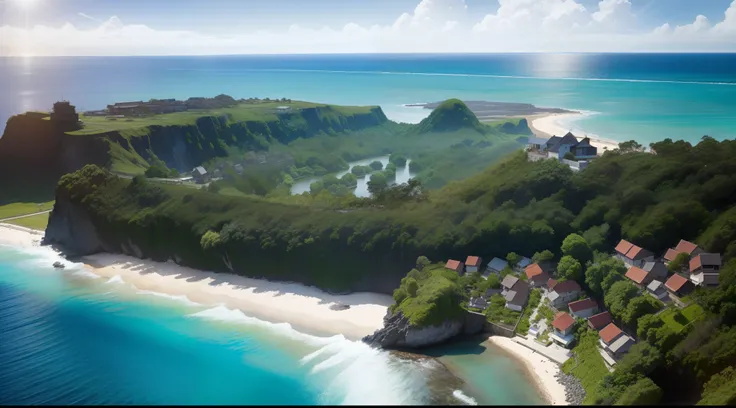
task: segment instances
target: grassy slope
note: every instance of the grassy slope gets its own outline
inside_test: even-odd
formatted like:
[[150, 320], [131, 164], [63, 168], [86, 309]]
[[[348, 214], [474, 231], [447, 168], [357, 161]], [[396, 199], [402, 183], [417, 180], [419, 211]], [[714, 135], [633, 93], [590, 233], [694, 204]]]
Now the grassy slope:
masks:
[[[413, 297], [409, 296], [400, 303], [395, 310], [404, 314], [412, 324], [420, 327], [440, 324], [444, 321], [458, 316], [462, 311], [459, 305], [459, 288], [457, 283], [458, 275], [444, 268], [444, 264], [433, 264], [425, 267], [424, 271], [416, 273], [418, 285], [417, 295]], [[403, 290], [407, 286], [403, 283], [398, 290]]]
[[1, 219], [44, 211], [52, 209], [54, 201], [47, 201], [49, 202], [29, 203], [14, 203], [0, 206], [0, 219]]
[[21, 218], [13, 220], [7, 221], [7, 223], [38, 230], [45, 230], [47, 225], [50, 214], [48, 213]]
[[589, 331], [581, 336], [579, 344], [573, 349], [574, 357], [566, 361], [562, 367], [563, 372], [574, 375], [580, 380], [582, 385], [586, 392], [586, 397], [583, 404], [590, 405], [596, 398], [597, 387], [602, 378], [609, 374], [603, 359], [598, 350], [598, 333], [593, 331]]

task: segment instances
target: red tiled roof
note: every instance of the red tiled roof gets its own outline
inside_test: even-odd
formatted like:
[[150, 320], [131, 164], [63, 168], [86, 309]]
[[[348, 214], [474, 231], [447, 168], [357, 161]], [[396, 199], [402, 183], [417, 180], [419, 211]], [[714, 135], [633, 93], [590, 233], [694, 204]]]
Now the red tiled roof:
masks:
[[631, 249], [626, 253], [626, 257], [630, 259], [635, 259], [639, 255], [642, 250], [642, 248], [638, 246], [634, 245], [632, 245]]
[[557, 283], [557, 281], [551, 278], [549, 278], [547, 282], [547, 285], [549, 289], [553, 289], [554, 287]]
[[574, 325], [575, 321], [571, 315], [565, 312], [558, 312], [552, 324], [554, 328], [560, 331], [565, 331]]
[[697, 245], [691, 242], [684, 240], [681, 239], [678, 244], [675, 248], [676, 253], [682, 253], [682, 252], [686, 253], [690, 255], [697, 249]]
[[690, 271], [693, 272], [697, 269], [703, 267], [704, 265], [709, 266], [721, 266], [721, 258], [719, 254], [704, 253], [697, 256], [690, 260]]
[[575, 291], [580, 291], [581, 289], [579, 285], [576, 281], [572, 280], [564, 280], [566, 281], [559, 282], [554, 286], [553, 290], [558, 293], [567, 293]]
[[598, 330], [606, 326], [612, 322], [611, 314], [607, 311], [594, 315], [588, 318], [589, 325], [593, 327], [593, 329]]
[[571, 312], [579, 312], [579, 311], [592, 309], [597, 307], [597, 303], [590, 298], [585, 299], [576, 301], [568, 303], [568, 307]]
[[622, 239], [616, 247], [615, 249], [616, 251], [617, 252], [621, 254], [626, 255], [628, 251], [632, 248], [633, 244], [627, 241]]
[[599, 334], [600, 338], [604, 341], [604, 343], [608, 344], [620, 335], [622, 332], [615, 324], [611, 323], [601, 330], [600, 330]]
[[525, 273], [528, 279], [532, 279], [544, 273], [540, 266], [538, 264], [534, 263], [529, 265], [525, 268]]
[[664, 259], [668, 261], [672, 261], [681, 253], [674, 249], [668, 249], [664, 256]]
[[638, 284], [642, 284], [648, 276], [649, 272], [637, 267], [631, 267], [625, 275], [627, 278]]
[[460, 267], [461, 264], [460, 261], [454, 260], [448, 260], [445, 267], [452, 270], [456, 271], [461, 268]]
[[679, 291], [689, 280], [684, 277], [678, 274], [674, 274], [666, 281], [665, 286], [669, 291], [675, 292]]
[[480, 266], [481, 260], [479, 257], [475, 256], [468, 256], [465, 263], [467, 267], [468, 266], [472, 266], [475, 267]]

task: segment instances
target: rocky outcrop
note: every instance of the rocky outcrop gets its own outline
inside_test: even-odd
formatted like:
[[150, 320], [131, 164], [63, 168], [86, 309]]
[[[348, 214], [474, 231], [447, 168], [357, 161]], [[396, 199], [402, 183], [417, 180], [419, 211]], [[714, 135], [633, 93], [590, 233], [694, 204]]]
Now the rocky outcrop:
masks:
[[579, 379], [573, 375], [565, 374], [560, 370], [555, 376], [558, 382], [565, 387], [566, 399], [570, 405], [582, 405], [586, 395], [586, 393]]
[[42, 245], [55, 245], [61, 247], [70, 255], [86, 255], [106, 250], [105, 246], [100, 238], [92, 221], [84, 209], [66, 200], [57, 200], [50, 216], [45, 235], [42, 241]]
[[412, 326], [408, 318], [400, 312], [393, 314], [389, 311], [384, 318], [384, 327], [373, 334], [363, 338], [364, 342], [372, 346], [389, 349], [394, 348], [418, 348], [425, 347], [442, 343], [454, 337], [463, 332], [464, 322], [462, 319], [446, 321], [439, 325], [424, 327], [416, 327]]

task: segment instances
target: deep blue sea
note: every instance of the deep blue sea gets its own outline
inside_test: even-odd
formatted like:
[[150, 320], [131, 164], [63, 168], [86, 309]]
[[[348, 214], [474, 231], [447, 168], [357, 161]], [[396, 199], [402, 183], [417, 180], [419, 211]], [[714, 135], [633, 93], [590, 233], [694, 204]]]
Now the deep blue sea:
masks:
[[407, 103], [432, 102], [452, 97], [460, 99], [534, 103], [538, 106], [565, 108], [584, 111], [588, 114], [568, 125], [571, 129], [616, 140], [636, 139], [646, 144], [666, 137], [696, 141], [706, 134], [719, 139], [736, 137], [736, 54], [481, 54], [475, 55], [321, 55], [263, 56], [163, 57], [0, 58], [0, 122], [12, 114], [34, 109], [48, 110], [54, 101], [66, 98], [83, 110], [101, 109], [111, 102], [155, 98], [209, 96], [225, 93], [235, 97], [279, 97], [338, 104], [381, 105], [389, 117], [397, 121], [416, 122], [428, 114], [427, 110], [402, 107]]
[[[427, 404], [430, 400], [430, 375], [437, 365], [406, 361], [340, 336], [325, 338], [299, 333], [285, 323], [274, 324], [246, 316], [242, 312], [215, 305], [200, 305], [189, 300], [140, 290], [116, 277], [108, 279], [90, 273], [80, 264], [71, 264], [62, 272], [50, 266], [59, 257], [48, 248], [19, 249], [0, 245], [0, 404], [294, 404], [298, 405], [373, 404]], [[458, 389], [445, 390], [445, 395], [457, 395], [456, 399], [485, 404], [542, 404], [541, 400], [518, 364], [507, 356], [491, 349], [478, 353], [478, 347], [470, 348], [460, 345], [441, 359], [468, 381]]]

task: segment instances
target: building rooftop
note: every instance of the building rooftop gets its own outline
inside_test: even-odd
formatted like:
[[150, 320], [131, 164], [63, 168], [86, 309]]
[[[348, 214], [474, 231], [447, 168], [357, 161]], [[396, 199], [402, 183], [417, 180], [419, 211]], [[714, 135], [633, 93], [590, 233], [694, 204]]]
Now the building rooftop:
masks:
[[629, 279], [634, 282], [638, 284], [642, 284], [646, 279], [649, 275], [649, 272], [635, 266], [630, 268], [625, 275]]
[[674, 260], [680, 252], [674, 249], [668, 249], [663, 257], [665, 260], [670, 261], [670, 262]]
[[552, 290], [558, 293], [567, 293], [581, 290], [581, 288], [577, 282], [573, 280], [564, 280], [566, 281], [557, 282], [554, 286]]
[[622, 239], [616, 247], [615, 250], [618, 254], [619, 253], [623, 255], [626, 255], [631, 248], [632, 248], [633, 244], [623, 239]]
[[456, 270], [460, 269], [461, 265], [461, 262], [456, 260], [448, 260], [445, 266], [447, 268], [452, 270]]
[[580, 312], [578, 311], [593, 309], [598, 307], [597, 303], [590, 298], [585, 299], [576, 301], [568, 303], [568, 307], [571, 312]]
[[655, 292], [664, 286], [662, 282], [657, 280], [653, 280], [648, 284], [647, 289], [653, 292]]
[[669, 291], [675, 292], [679, 291], [688, 281], [688, 279], [678, 274], [674, 274], [668, 278], [665, 284], [666, 289], [671, 290]]
[[508, 266], [508, 262], [502, 259], [495, 257], [488, 263], [487, 267], [491, 269], [499, 272], [506, 268]]
[[572, 327], [575, 323], [574, 319], [569, 313], [564, 312], [557, 313], [553, 322], [552, 321], [552, 326], [559, 331], [565, 331]]
[[720, 254], [708, 253], [703, 253], [690, 260], [690, 268], [691, 272], [699, 268], [706, 266], [720, 267], [722, 265], [721, 260]]
[[530, 258], [526, 257], [522, 257], [518, 264], [518, 267], [524, 269], [532, 263], [532, 261]]
[[588, 320], [589, 325], [595, 330], [599, 330], [605, 327], [612, 322], [611, 314], [607, 311], [601, 313], [591, 316]]
[[678, 244], [675, 248], [676, 253], [686, 253], [690, 256], [698, 247], [697, 245], [691, 242], [684, 240], [681, 239]]
[[534, 263], [529, 265], [525, 268], [525, 273], [527, 277], [529, 280], [533, 279], [533, 278], [543, 274], [544, 272], [538, 263]]
[[601, 339], [604, 343], [608, 344], [619, 336], [622, 332], [615, 324], [611, 323], [601, 330], [600, 329], [599, 335]]
[[633, 342], [632, 338], [624, 334], [617, 339], [609, 346], [609, 350], [610, 350], [615, 353], [619, 351], [622, 347], [628, 343]]
[[510, 274], [505, 276], [501, 283], [502, 286], [510, 289], [514, 287], [519, 281], [519, 278], [513, 275]]
[[476, 267], [480, 266], [481, 260], [479, 257], [475, 256], [468, 256], [465, 263], [466, 265], [467, 266]]

